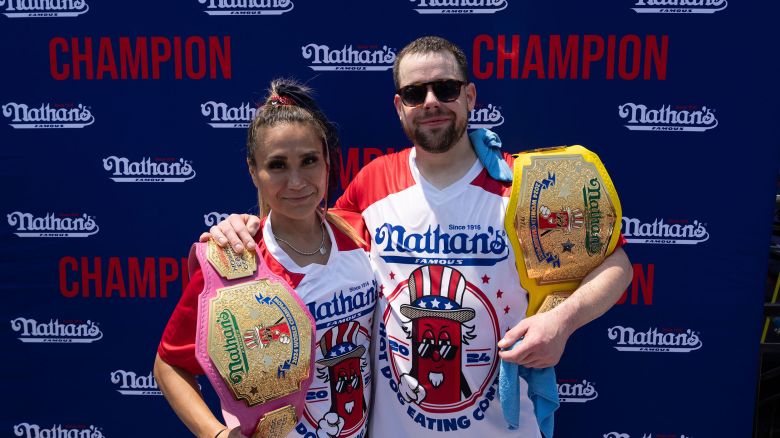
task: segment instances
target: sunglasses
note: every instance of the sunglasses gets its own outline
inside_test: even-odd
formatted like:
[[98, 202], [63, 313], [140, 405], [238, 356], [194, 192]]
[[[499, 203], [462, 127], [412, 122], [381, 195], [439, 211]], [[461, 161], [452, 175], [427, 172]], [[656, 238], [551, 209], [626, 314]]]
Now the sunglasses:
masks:
[[396, 92], [400, 97], [404, 105], [412, 107], [418, 106], [424, 103], [428, 92], [429, 85], [437, 99], [441, 102], [451, 102], [457, 99], [460, 95], [461, 87], [468, 82], [451, 79], [447, 79], [409, 85], [399, 88]]
[[424, 339], [419, 345], [417, 349], [418, 356], [424, 358], [429, 358], [433, 356], [434, 351], [438, 351], [439, 355], [442, 360], [451, 360], [456, 357], [458, 346], [453, 346], [447, 341], [441, 341], [437, 344], [430, 340]]

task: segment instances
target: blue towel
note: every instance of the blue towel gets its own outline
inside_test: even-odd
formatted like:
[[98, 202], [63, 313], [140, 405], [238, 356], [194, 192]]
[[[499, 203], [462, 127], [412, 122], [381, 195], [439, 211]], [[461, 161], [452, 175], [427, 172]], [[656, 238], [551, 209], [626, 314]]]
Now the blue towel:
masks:
[[484, 128], [480, 128], [471, 132], [469, 136], [475, 151], [479, 159], [488, 172], [491, 177], [499, 181], [511, 182], [513, 178], [513, 173], [511, 169], [504, 159], [501, 150], [501, 141], [497, 134]]
[[[536, 418], [542, 435], [546, 438], [552, 438], [554, 427], [554, 413], [560, 405], [557, 388], [557, 384], [554, 367], [539, 369], [529, 368], [502, 360], [499, 371], [499, 396], [504, 416], [510, 430], [517, 429], [519, 425], [520, 411], [520, 397], [519, 378], [522, 377], [528, 383], [528, 395], [533, 404]], [[518, 341], [512, 348], [516, 347], [521, 341]]]

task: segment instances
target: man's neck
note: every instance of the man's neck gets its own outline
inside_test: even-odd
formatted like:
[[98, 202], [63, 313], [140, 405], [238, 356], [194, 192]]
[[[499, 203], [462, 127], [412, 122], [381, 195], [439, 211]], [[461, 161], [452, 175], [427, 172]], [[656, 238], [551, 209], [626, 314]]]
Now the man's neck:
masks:
[[468, 135], [464, 134], [458, 142], [448, 151], [444, 153], [430, 153], [423, 150], [419, 147], [415, 146], [416, 156], [415, 161], [420, 174], [430, 183], [435, 187], [441, 190], [449, 186], [464, 176], [473, 165], [477, 157], [470, 142]]

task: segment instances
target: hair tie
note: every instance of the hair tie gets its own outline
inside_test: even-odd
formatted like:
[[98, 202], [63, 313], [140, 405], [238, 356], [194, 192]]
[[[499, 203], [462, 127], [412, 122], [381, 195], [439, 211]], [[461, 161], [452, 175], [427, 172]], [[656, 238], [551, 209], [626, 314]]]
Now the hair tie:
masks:
[[273, 96], [270, 100], [270, 104], [273, 106], [284, 105], [290, 105], [294, 106], [297, 104], [294, 100], [287, 96], [283, 96], [275, 95], [277, 96]]

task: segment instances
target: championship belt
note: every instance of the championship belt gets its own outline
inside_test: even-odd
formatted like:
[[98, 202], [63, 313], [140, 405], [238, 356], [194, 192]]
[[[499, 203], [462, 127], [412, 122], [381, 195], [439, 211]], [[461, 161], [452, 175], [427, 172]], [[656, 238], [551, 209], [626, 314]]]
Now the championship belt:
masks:
[[614, 250], [619, 239], [622, 210], [614, 185], [597, 155], [581, 146], [569, 146], [529, 151], [515, 156], [513, 185], [505, 219], [505, 226], [516, 255], [516, 263], [522, 286], [529, 292], [528, 316], [549, 310], [567, 298], [579, 285], [582, 279]]
[[240, 425], [242, 434], [253, 437], [284, 437], [295, 427], [303, 412], [306, 393], [313, 379], [315, 347], [315, 321], [295, 291], [282, 279], [271, 272], [261, 256], [253, 251], [245, 251], [241, 254], [220, 247], [211, 239], [208, 243], [195, 243], [191, 249], [189, 261], [191, 273], [197, 262], [201, 267], [204, 278], [204, 289], [199, 296], [196, 338], [196, 357], [218, 395], [227, 426], [232, 428]]

